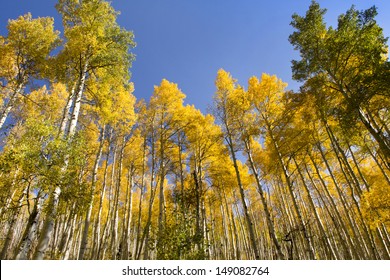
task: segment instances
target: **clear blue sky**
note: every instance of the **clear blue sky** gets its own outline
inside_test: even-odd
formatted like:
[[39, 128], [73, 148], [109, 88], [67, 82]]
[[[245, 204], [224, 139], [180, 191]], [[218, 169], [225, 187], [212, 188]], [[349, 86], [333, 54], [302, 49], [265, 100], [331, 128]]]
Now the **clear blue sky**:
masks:
[[[144, 98], [148, 100], [153, 91], [153, 86], [158, 84], [164, 78], [176, 83], [187, 96], [186, 102], [195, 106], [205, 112], [207, 105], [211, 103], [215, 89], [214, 82], [218, 68], [223, 68], [231, 73], [242, 85], [246, 85], [248, 78], [253, 75], [260, 76], [263, 72], [276, 75], [289, 84], [289, 89], [298, 89], [298, 84], [291, 80], [291, 60], [298, 57], [288, 41], [288, 37], [293, 31], [289, 24], [293, 13], [304, 14], [312, 0], [295, 1], [291, 0], [277, 1], [241, 0], [113, 0], [111, 2], [115, 9], [121, 12], [118, 21], [121, 26], [134, 32], [137, 46], [133, 51], [137, 57], [131, 70], [137, 99]], [[61, 21], [54, 7], [56, 0], [0, 0], [0, 35], [6, 35], [7, 20], [29, 12], [35, 17], [42, 16], [51, 16], [55, 18], [57, 30], [61, 28]], [[326, 18], [328, 24], [335, 26], [338, 15], [345, 12], [353, 3], [359, 11], [376, 4], [379, 12], [377, 19], [387, 38], [390, 34], [390, 1], [386, 0], [370, 1], [324, 0], [319, 2], [322, 7], [328, 10]]]

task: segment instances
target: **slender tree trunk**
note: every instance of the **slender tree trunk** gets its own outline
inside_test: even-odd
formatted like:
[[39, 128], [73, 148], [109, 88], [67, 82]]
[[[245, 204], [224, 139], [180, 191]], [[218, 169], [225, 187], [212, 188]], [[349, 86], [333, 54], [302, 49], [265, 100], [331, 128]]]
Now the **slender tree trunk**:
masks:
[[[201, 224], [201, 195], [202, 191], [201, 186], [201, 180], [198, 176], [198, 168], [196, 168], [193, 172], [192, 174], [194, 179], [195, 187], [196, 212], [195, 223], [196, 223], [195, 234], [195, 241], [198, 252], [202, 252], [203, 250], [204, 233], [203, 228]], [[196, 167], [196, 162], [195, 165]]]
[[[348, 142], [348, 149], [351, 155], [352, 160], [353, 160], [355, 167], [361, 179], [365, 186], [368, 191], [370, 190], [370, 187], [366, 179], [361, 170], [360, 165], [357, 160], [355, 156], [353, 151], [352, 151], [351, 147]], [[361, 193], [360, 194], [361, 196]]]
[[235, 257], [236, 260], [240, 260], [241, 258], [241, 253], [239, 244], [238, 231], [236, 225], [236, 223], [234, 219], [233, 209], [231, 209], [231, 214], [230, 212], [231, 217], [231, 221], [232, 221], [234, 237]]
[[315, 259], [315, 255], [314, 250], [311, 239], [308, 233], [299, 208], [293, 191], [293, 185], [291, 181], [289, 173], [282, 157], [280, 153], [280, 150], [277, 143], [272, 130], [271, 126], [267, 121], [267, 126], [268, 132], [271, 138], [273, 146], [277, 155], [277, 158], [282, 169], [283, 173], [292, 202], [294, 210], [297, 216], [299, 226], [303, 232], [305, 245], [305, 251], [308, 253], [309, 259]]
[[54, 228], [54, 225], [56, 217], [59, 200], [59, 197], [61, 193], [61, 191], [60, 187], [56, 187], [49, 199], [48, 205], [48, 209], [45, 223], [44, 224], [38, 244], [33, 258], [36, 260], [40, 260], [44, 259], [45, 253], [48, 248], [49, 242], [50, 244], [51, 234]]
[[117, 231], [116, 208], [118, 199], [117, 195], [118, 181], [116, 181], [116, 175], [119, 173], [116, 171], [117, 159], [117, 150], [118, 148], [116, 140], [114, 143], [113, 160], [111, 166], [112, 166], [111, 173], [111, 178], [109, 188], [108, 200], [109, 199], [108, 211], [101, 241], [100, 243], [103, 250], [102, 253], [102, 258], [104, 258], [107, 249], [111, 250], [110, 258], [115, 260], [116, 256], [116, 252], [115, 254], [114, 249], [116, 243], [117, 237]]
[[[245, 226], [244, 223], [239, 215], [237, 215], [237, 218], [240, 231], [241, 235], [242, 250], [245, 255], [246, 253], [246, 259], [252, 259], [253, 257], [253, 253], [248, 242], [248, 237], [245, 232], [244, 227]], [[236, 213], [240, 213], [240, 212], [236, 203], [234, 203], [234, 208], [235, 206]], [[250, 240], [250, 237], [249, 238]]]
[[0, 114], [0, 128], [1, 130], [9, 114], [13, 108], [17, 99], [18, 95], [22, 93], [22, 88], [23, 90], [24, 84], [22, 83], [20, 83], [10, 97], [7, 103], [2, 110]]
[[297, 169], [297, 170], [302, 182], [302, 184], [306, 193], [308, 204], [309, 202], [310, 209], [310, 213], [314, 214], [315, 219], [319, 230], [320, 232], [320, 238], [323, 242], [326, 251], [330, 250], [330, 257], [328, 254], [328, 258], [333, 259], [337, 259], [337, 254], [336, 256], [335, 251], [331, 244], [328, 236], [326, 232], [325, 231], [323, 224], [320, 218], [311, 196], [310, 191], [306, 183], [305, 179], [297, 162], [295, 158], [293, 158], [293, 160]]
[[66, 252], [68, 244], [70, 239], [72, 229], [73, 227], [75, 214], [76, 203], [73, 203], [73, 204], [67, 218], [63, 215], [63, 224], [62, 236], [59, 245], [59, 253], [63, 255], [63, 258]]
[[390, 179], [385, 170], [382, 166], [382, 165], [379, 161], [378, 159], [371, 150], [371, 149], [366, 143], [365, 146], [368, 151], [368, 152], [375, 162], [380, 170], [383, 176], [386, 180], [389, 185], [390, 185]]
[[[182, 158], [182, 145], [179, 144], [179, 156], [179, 169], [180, 187], [180, 194], [181, 198], [180, 203], [180, 209], [184, 219], [185, 219], [186, 215], [186, 210], [184, 206], [184, 174]], [[179, 138], [179, 143], [181, 143], [181, 138]], [[180, 134], [179, 135], [180, 137]]]
[[259, 175], [255, 166], [252, 156], [250, 145], [247, 139], [245, 142], [245, 149], [250, 166], [251, 169], [256, 181], [257, 189], [259, 193], [266, 218], [267, 225], [269, 234], [272, 241], [276, 249], [277, 253], [277, 258], [282, 260], [285, 259], [281, 246], [276, 236], [275, 231], [275, 227], [272, 220], [270, 211], [268, 207], [268, 204], [265, 197], [264, 192], [261, 185]]
[[[335, 153], [341, 169], [346, 179], [347, 184], [351, 190], [351, 199], [355, 206], [361, 220], [363, 228], [362, 242], [361, 242], [364, 246], [366, 253], [372, 258], [376, 258], [376, 250], [375, 246], [372, 242], [372, 240], [368, 231], [367, 227], [364, 222], [360, 209], [360, 207], [355, 197], [354, 190], [356, 190], [358, 198], [360, 197], [361, 191], [359, 187], [359, 183], [350, 166], [338, 142], [331, 129], [325, 121], [325, 126], [333, 147]], [[348, 170], [350, 175], [354, 180], [349, 180], [347, 175], [342, 163], [343, 159], [344, 163]], [[351, 187], [351, 181], [355, 183], [356, 188]]]
[[159, 138], [160, 146], [159, 165], [160, 171], [159, 194], [159, 210], [158, 223], [157, 246], [157, 258], [160, 259], [161, 252], [165, 250], [162, 246], [161, 242], [164, 237], [165, 217], [165, 210], [164, 203], [165, 205], [164, 196], [164, 183], [166, 174], [165, 159], [165, 137], [162, 135], [166, 134], [162, 130], [160, 133], [160, 140]]
[[[349, 247], [352, 253], [354, 258], [358, 259], [362, 257], [362, 249], [360, 246], [360, 242], [356, 241], [358, 237], [356, 230], [350, 218], [349, 213], [348, 207], [347, 207], [341, 191], [337, 181], [330, 166], [322, 148], [318, 142], [317, 147], [324, 161], [327, 170], [331, 178], [340, 200], [343, 211], [344, 209], [345, 216], [348, 222], [354, 238], [354, 241], [350, 238], [349, 233], [345, 224], [342, 219], [340, 214], [330, 193], [318, 170], [316, 171], [324, 187], [324, 189], [330, 199], [333, 208], [337, 216], [349, 242]], [[312, 159], [314, 166], [316, 166], [313, 159]]]
[[67, 132], [66, 130], [65, 136], [72, 138], [75, 133], [79, 115], [81, 107], [81, 100], [84, 90], [86, 80], [87, 76], [87, 71], [89, 63], [86, 61], [83, 68], [79, 78], [77, 90], [75, 94], [71, 94], [73, 98], [71, 105], [70, 112], [70, 118], [68, 122]]
[[[148, 261], [149, 257], [149, 243], [148, 245], [149, 237], [149, 232], [151, 224], [152, 216], [152, 211], [154, 199], [157, 192], [155, 188], [154, 190], [152, 185], [151, 188], [151, 192], [149, 201], [148, 212], [147, 221], [140, 242], [139, 250], [138, 254], [137, 259], [140, 259], [140, 256], [143, 248], [143, 259]], [[142, 247], [145, 246], [144, 248]]]
[[365, 126], [371, 135], [372, 135], [379, 145], [379, 147], [385, 159], [386, 164], [388, 169], [389, 167], [390, 169], [390, 142], [381, 131], [379, 131], [373, 127], [373, 123], [372, 125], [373, 120], [370, 120], [368, 114], [365, 114], [362, 109], [359, 109], [359, 117], [364, 126]]
[[17, 205], [15, 207], [11, 220], [9, 224], [9, 227], [2, 250], [0, 254], [0, 259], [3, 260], [7, 259], [10, 249], [11, 244], [14, 240], [15, 235], [16, 231], [16, 227], [19, 215], [23, 206], [23, 201], [25, 196], [27, 196], [28, 189], [28, 185], [23, 191], [20, 197], [19, 197]]
[[135, 260], [139, 260], [139, 253], [138, 255], [140, 244], [140, 239], [141, 235], [140, 231], [141, 227], [142, 211], [142, 206], [143, 198], [145, 183], [146, 170], [145, 163], [147, 143], [146, 138], [145, 136], [143, 139], [143, 144], [142, 151], [143, 149], [142, 158], [142, 173], [141, 177], [140, 194], [138, 208], [138, 217], [137, 221], [136, 238], [136, 246], [135, 246], [133, 255]]
[[[61, 192], [60, 186], [56, 186], [53, 192], [51, 193], [48, 206], [49, 212], [46, 216], [43, 228], [34, 257], [34, 259], [43, 259], [46, 251], [49, 246], [49, 244], [54, 226], [58, 206]], [[88, 62], [86, 62], [83, 68], [78, 81], [78, 85], [77, 92], [74, 96], [74, 100], [72, 103], [71, 113], [71, 117], [68, 128], [64, 135], [71, 140], [75, 132], [80, 110], [81, 102], [81, 98], [83, 94], [84, 88], [85, 83], [87, 75]], [[65, 157], [63, 171], [67, 169], [69, 154]]]
[[74, 84], [68, 97], [67, 102], [63, 110], [63, 114], [60, 125], [59, 135], [67, 136], [65, 135], [68, 125], [69, 127], [69, 122], [71, 117], [71, 113], [70, 110], [73, 106], [74, 97], [76, 84]]
[[234, 239], [235, 239], [235, 234], [236, 234], [234, 226], [233, 227], [234, 222], [234, 218], [233, 213], [229, 208], [230, 208], [227, 199], [225, 191], [222, 186], [221, 193], [222, 191], [221, 200], [221, 212], [223, 219], [222, 218], [223, 226], [224, 230], [225, 230], [224, 234], [225, 242], [227, 245], [228, 250], [229, 254], [229, 259], [238, 259], [237, 254], [237, 244]]
[[[133, 254], [135, 259], [138, 259], [138, 255], [140, 244], [141, 234], [140, 230], [141, 228], [142, 210], [143, 192], [143, 184], [142, 182], [140, 189], [140, 197], [138, 207], [138, 214], [136, 232], [136, 245], [134, 249], [134, 253]], [[141, 177], [144, 178], [144, 175]], [[143, 178], [142, 181], [144, 180]]]
[[30, 252], [31, 248], [33, 242], [36, 237], [38, 223], [41, 212], [41, 211], [43, 200], [41, 197], [37, 197], [32, 213], [30, 215], [26, 228], [19, 246], [18, 247], [18, 251], [15, 257], [16, 260], [27, 260]]
[[236, 175], [237, 183], [239, 188], [241, 200], [241, 202], [243, 206], [244, 213], [249, 233], [250, 240], [255, 259], [259, 259], [260, 255], [259, 256], [259, 251], [257, 245], [256, 238], [253, 226], [250, 215], [249, 214], [247, 205], [245, 197], [243, 185], [241, 180], [241, 176], [239, 170], [235, 153], [231, 136], [228, 136], [228, 139], [227, 139], [230, 152], [231, 155], [233, 160], [233, 163]]
[[229, 232], [227, 224], [227, 218], [225, 214], [225, 210], [223, 205], [221, 203], [220, 209], [222, 217], [221, 221], [222, 225], [223, 235], [222, 234], [223, 241], [224, 251], [223, 249], [224, 254], [223, 258], [226, 259], [230, 259], [229, 257], [230, 247], [229, 236]]
[[127, 175], [128, 179], [126, 192], [125, 213], [123, 221], [123, 225], [122, 242], [121, 240], [122, 246], [122, 254], [121, 259], [128, 259], [132, 256], [130, 256], [131, 249], [130, 251], [131, 239], [130, 241], [131, 232], [130, 228], [132, 217], [133, 194], [133, 187], [134, 167], [130, 166], [128, 170], [128, 174]]
[[[152, 209], [156, 191], [157, 186], [153, 186], [155, 185], [155, 152], [154, 135], [152, 132], [151, 141], [151, 148], [150, 155], [151, 159], [150, 178], [150, 193], [148, 209], [148, 213], [146, 225], [145, 224], [144, 230], [140, 239], [139, 246], [136, 259], [140, 261], [142, 250], [145, 242], [145, 247], [143, 253], [143, 259], [148, 259], [149, 257], [148, 238], [149, 240], [149, 231], [151, 223], [152, 215]], [[145, 135], [144, 148], [144, 155], [146, 151], [146, 137]]]
[[93, 255], [92, 259], [99, 259], [99, 255], [101, 243], [100, 242], [101, 220], [103, 205], [107, 185], [108, 167], [108, 163], [110, 151], [109, 147], [106, 156], [105, 165], [103, 178], [102, 189], [101, 189], [99, 202], [98, 213], [96, 218], [95, 227], [95, 234], [93, 240], [93, 250], [92, 248]]
[[83, 260], [88, 241], [88, 235], [90, 223], [92, 212], [93, 207], [93, 203], [95, 195], [97, 176], [98, 169], [102, 154], [104, 144], [105, 136], [105, 127], [102, 127], [100, 133], [100, 141], [98, 150], [94, 164], [92, 175], [91, 184], [91, 189], [88, 208], [85, 219], [84, 224], [84, 229], [82, 233], [82, 236], [80, 249], [78, 258], [79, 260]]
[[118, 167], [116, 182], [115, 186], [116, 186], [115, 190], [113, 210], [112, 236], [111, 237], [111, 246], [112, 259], [117, 259], [120, 254], [118, 251], [120, 249], [118, 244], [119, 234], [119, 200], [121, 189], [122, 182], [123, 160], [125, 144], [125, 137], [123, 137], [119, 156]]
[[[319, 189], [316, 183], [311, 175], [310, 176], [311, 172], [305, 164], [305, 168], [307, 175], [311, 181], [312, 185], [320, 199], [322, 203], [322, 207], [326, 209], [325, 210], [331, 220], [336, 232], [339, 242], [339, 243], [343, 249], [343, 252], [347, 259], [352, 259], [351, 254], [348, 248], [346, 243], [349, 243], [341, 236], [343, 235], [340, 229], [340, 225], [337, 223], [341, 221], [336, 221], [334, 216], [328, 206], [323, 194]], [[333, 250], [337, 257], [335, 258], [337, 259], [342, 259], [342, 256], [340, 250]], [[320, 181], [322, 182], [323, 187], [326, 187], [325, 183], [324, 183], [322, 178], [319, 176], [317, 177], [320, 177]], [[332, 239], [334, 240], [330, 239], [335, 245], [335, 238]], [[318, 176], [318, 171], [317, 166], [315, 166], [317, 174]], [[327, 235], [332, 235], [333, 237], [333, 235], [332, 231]], [[332, 245], [335, 249], [339, 246], [333, 245]], [[336, 209], [332, 209], [336, 211], [338, 210]], [[327, 197], [329, 198], [327, 199], [333, 199], [331, 198]], [[328, 229], [329, 227], [329, 222], [328, 224]]]

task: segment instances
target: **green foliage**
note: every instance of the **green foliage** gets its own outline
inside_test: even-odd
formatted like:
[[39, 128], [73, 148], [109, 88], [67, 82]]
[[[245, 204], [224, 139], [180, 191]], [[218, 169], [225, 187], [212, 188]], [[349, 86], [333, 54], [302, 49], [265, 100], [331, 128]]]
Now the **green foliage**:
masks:
[[[309, 94], [315, 95], [320, 107], [327, 103], [322, 101], [332, 99], [333, 106], [326, 113], [335, 117], [346, 130], [354, 128], [357, 123], [362, 124], [377, 142], [388, 166], [390, 162], [390, 143], [388, 139], [388, 134], [379, 129], [379, 123], [385, 122], [382, 116], [372, 116], [372, 113], [383, 109], [372, 106], [378, 97], [389, 100], [388, 87], [384, 86], [383, 81], [389, 79], [389, 69], [387, 38], [384, 37], [382, 28], [378, 25], [375, 19], [377, 12], [375, 7], [360, 12], [352, 6], [345, 14], [339, 15], [337, 28], [326, 28], [324, 21], [325, 10], [321, 9], [318, 3], [313, 1], [304, 17], [294, 14], [292, 24], [296, 31], [289, 36], [290, 43], [300, 52], [301, 60], [293, 60], [292, 67], [294, 80], [305, 81], [303, 90]], [[328, 118], [327, 114], [321, 117]], [[386, 114], [389, 110], [385, 109]]]
[[81, 70], [84, 71], [83, 67], [87, 64], [87, 71], [91, 74], [97, 75], [96, 69], [103, 69], [108, 74], [119, 79], [123, 82], [127, 82], [129, 78], [129, 69], [134, 56], [128, 51], [135, 46], [133, 33], [120, 28], [116, 22], [117, 13], [112, 7], [109, 2], [98, 0], [70, 1], [66, 0], [64, 1], [59, 1], [56, 7], [63, 18], [65, 42], [64, 48], [58, 56], [58, 64], [60, 62], [59, 73], [64, 79], [68, 79], [79, 74]]
[[161, 260], [177, 260], [181, 259], [192, 260], [204, 260], [206, 257], [205, 251], [198, 248], [197, 249], [195, 244], [199, 244], [199, 240], [196, 240], [203, 237], [191, 234], [191, 227], [195, 220], [194, 216], [189, 215], [185, 219], [182, 215], [178, 217], [178, 213], [174, 210], [170, 213], [167, 213], [169, 219], [165, 225], [160, 237], [161, 239], [156, 248]]

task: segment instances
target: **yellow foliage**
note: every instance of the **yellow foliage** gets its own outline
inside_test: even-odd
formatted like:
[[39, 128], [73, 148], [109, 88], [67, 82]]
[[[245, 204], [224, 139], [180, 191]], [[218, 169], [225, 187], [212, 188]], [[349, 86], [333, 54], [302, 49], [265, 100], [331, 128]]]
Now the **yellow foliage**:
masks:
[[280, 117], [283, 112], [284, 106], [283, 102], [282, 102], [287, 84], [278, 79], [275, 75], [271, 76], [267, 74], [262, 74], [260, 81], [257, 77], [250, 77], [248, 84], [248, 92], [254, 105], [259, 113], [263, 119], [276, 119]]
[[161, 114], [166, 112], [172, 113], [181, 107], [183, 103], [184, 98], [186, 97], [184, 93], [182, 93], [177, 84], [170, 82], [164, 78], [160, 85], [154, 87], [154, 92], [151, 98], [150, 103], [150, 107], [157, 111]]
[[49, 120], [54, 123], [59, 122], [60, 118], [62, 117], [63, 109], [65, 105], [67, 96], [67, 92], [65, 86], [60, 83], [53, 83], [50, 90], [47, 90], [46, 85], [40, 88], [31, 92], [24, 100], [24, 102], [16, 114], [20, 117], [27, 118], [39, 118], [43, 116], [47, 120]]
[[25, 74], [34, 75], [38, 72], [35, 67], [42, 67], [44, 60], [49, 54], [59, 43], [59, 32], [53, 30], [54, 19], [49, 17], [33, 19], [30, 13], [29, 13], [14, 20], [10, 20], [8, 26], [8, 35], [7, 42], [12, 50], [15, 62], [24, 66], [27, 73]]
[[390, 188], [384, 181], [383, 184], [378, 184], [373, 186], [369, 191], [365, 191], [362, 197], [361, 205], [363, 215], [369, 225], [373, 228], [382, 224], [385, 224], [388, 229], [390, 229]]

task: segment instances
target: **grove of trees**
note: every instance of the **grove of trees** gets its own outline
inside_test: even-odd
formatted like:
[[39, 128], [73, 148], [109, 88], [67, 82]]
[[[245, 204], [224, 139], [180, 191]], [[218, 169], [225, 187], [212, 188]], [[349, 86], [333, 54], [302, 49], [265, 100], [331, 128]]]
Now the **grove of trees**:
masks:
[[0, 128], [1, 136], [0, 165], [0, 259], [325, 259], [390, 259], [390, 69], [387, 41], [376, 21], [377, 8], [360, 11], [353, 7], [340, 16], [336, 27], [327, 26], [324, 20], [325, 11], [314, 0], [304, 15], [293, 14], [291, 25], [295, 29], [288, 39], [301, 57], [292, 62], [293, 79], [303, 83], [299, 91], [286, 91], [287, 84], [274, 75], [252, 76], [244, 86], [223, 69], [217, 73], [213, 100], [208, 115], [185, 103], [185, 95], [175, 83], [165, 80], [155, 87], [149, 101], [135, 99], [130, 70], [134, 57], [131, 51], [135, 45], [133, 33], [117, 25], [117, 13], [106, 0], [59, 0], [55, 6], [62, 17], [63, 35], [55, 30], [53, 18], [33, 18], [30, 13], [8, 22], [8, 35], [0, 37]]

